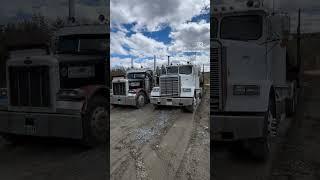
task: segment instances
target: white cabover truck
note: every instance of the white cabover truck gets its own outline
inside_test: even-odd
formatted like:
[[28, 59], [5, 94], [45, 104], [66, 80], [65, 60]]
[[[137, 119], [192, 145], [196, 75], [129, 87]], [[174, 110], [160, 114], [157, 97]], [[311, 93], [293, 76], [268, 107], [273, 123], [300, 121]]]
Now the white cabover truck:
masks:
[[110, 95], [110, 103], [113, 105], [125, 105], [134, 106], [138, 108], [141, 108], [150, 101], [149, 99], [150, 93], [153, 87], [154, 82], [153, 77], [153, 71], [148, 69], [131, 69], [129, 70], [128, 70], [125, 77], [113, 77], [112, 82], [112, 91]]
[[211, 24], [212, 31], [211, 32], [210, 85], [211, 137], [212, 141], [238, 141], [244, 143], [250, 150], [255, 157], [263, 160], [267, 158], [270, 151], [270, 139], [277, 134], [277, 130], [280, 120], [285, 120], [285, 110], [289, 114], [295, 111], [295, 107], [298, 95], [299, 69], [293, 59], [289, 59], [289, 55], [287, 51], [290, 28], [290, 19], [286, 14], [274, 11], [264, 7], [259, 1], [248, 0], [248, 2], [235, 6], [221, 5], [212, 7]]
[[158, 87], [154, 87], [151, 93], [151, 103], [155, 105], [155, 107], [160, 106], [172, 106], [183, 107], [192, 113], [200, 102], [202, 90], [200, 86], [200, 82], [201, 70], [198, 66], [194, 65], [187, 63], [189, 64], [183, 65], [171, 65], [166, 67], [166, 73], [160, 75], [159, 85]]
[[47, 137], [68, 138], [81, 141], [90, 146], [102, 143], [106, 143], [107, 139], [109, 104], [109, 88], [108, 84], [109, 70], [108, 52], [109, 30], [106, 24], [99, 25], [89, 25], [71, 26], [65, 27], [56, 32], [56, 51], [52, 54], [46, 46], [30, 44], [26, 44], [22, 47], [20, 46], [10, 47], [10, 57], [7, 62], [6, 68], [7, 82], [7, 89], [1, 89], [1, 99], [6, 99], [6, 101], [0, 101], [0, 134], [8, 140], [15, 140], [21, 136]]

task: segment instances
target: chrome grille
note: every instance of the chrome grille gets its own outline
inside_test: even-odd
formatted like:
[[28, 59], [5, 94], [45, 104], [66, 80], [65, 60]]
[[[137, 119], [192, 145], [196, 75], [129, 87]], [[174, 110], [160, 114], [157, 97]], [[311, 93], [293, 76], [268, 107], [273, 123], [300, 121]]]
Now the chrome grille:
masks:
[[19, 66], [15, 67], [9, 67], [9, 80], [10, 104], [11, 106], [32, 107], [51, 107], [50, 93], [50, 89], [49, 66], [36, 66], [30, 67]]
[[211, 110], [215, 111], [219, 110], [221, 102], [221, 95], [220, 97], [221, 91], [221, 65], [220, 61], [221, 57], [221, 49], [219, 48], [211, 48], [210, 54], [211, 58], [210, 65], [210, 96], [211, 101], [210, 102], [210, 106]]
[[116, 95], [126, 95], [126, 83], [124, 82], [114, 82], [113, 85], [113, 94]]
[[161, 96], [171, 96], [169, 97], [179, 96], [180, 94], [180, 80], [179, 76], [164, 76], [160, 77], [160, 90]]

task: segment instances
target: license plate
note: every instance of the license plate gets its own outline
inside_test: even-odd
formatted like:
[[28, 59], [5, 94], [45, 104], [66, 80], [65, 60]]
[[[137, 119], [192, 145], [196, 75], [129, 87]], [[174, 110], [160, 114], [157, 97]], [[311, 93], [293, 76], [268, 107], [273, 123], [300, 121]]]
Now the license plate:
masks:
[[172, 101], [168, 101], [167, 100], [166, 105], [172, 105], [173, 104]]
[[26, 124], [25, 129], [27, 135], [32, 135], [36, 134], [36, 127], [31, 125], [27, 125]]

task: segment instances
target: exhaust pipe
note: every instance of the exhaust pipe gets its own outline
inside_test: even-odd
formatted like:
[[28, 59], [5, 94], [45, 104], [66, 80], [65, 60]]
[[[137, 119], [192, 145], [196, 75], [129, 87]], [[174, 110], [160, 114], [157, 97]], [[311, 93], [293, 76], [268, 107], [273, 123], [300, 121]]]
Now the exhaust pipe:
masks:
[[74, 23], [75, 21], [75, 0], [69, 0], [69, 18], [68, 16], [69, 23]]

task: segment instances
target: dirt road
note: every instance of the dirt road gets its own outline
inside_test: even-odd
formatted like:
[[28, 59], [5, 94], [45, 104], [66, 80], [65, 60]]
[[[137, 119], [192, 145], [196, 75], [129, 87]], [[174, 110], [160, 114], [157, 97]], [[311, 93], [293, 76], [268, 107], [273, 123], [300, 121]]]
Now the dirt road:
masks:
[[142, 109], [136, 109], [128, 107], [116, 107], [111, 110], [111, 123], [110, 127], [111, 131], [111, 145], [110, 149], [111, 155], [111, 179], [117, 180], [121, 179], [125, 180], [130, 179], [151, 179], [155, 180], [159, 179], [197, 179], [202, 180], [209, 179], [209, 134], [208, 123], [209, 107], [203, 104], [209, 104], [208, 99], [208, 95], [201, 104], [198, 112], [194, 114], [182, 111], [176, 108], [168, 108], [154, 109], [152, 105], [148, 105]]
[[0, 179], [7, 180], [24, 180], [28, 179], [37, 180], [44, 180], [42, 179], [51, 180], [91, 180], [93, 179], [102, 180], [106, 179], [106, 165], [107, 167], [106, 158], [106, 147], [101, 147], [89, 150], [70, 142], [64, 142], [53, 140], [48, 141], [48, 139], [42, 140], [27, 140], [17, 145], [9, 145], [2, 139], [0, 139]]

